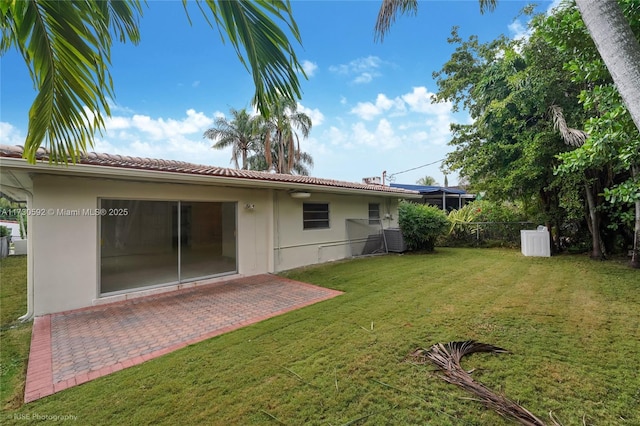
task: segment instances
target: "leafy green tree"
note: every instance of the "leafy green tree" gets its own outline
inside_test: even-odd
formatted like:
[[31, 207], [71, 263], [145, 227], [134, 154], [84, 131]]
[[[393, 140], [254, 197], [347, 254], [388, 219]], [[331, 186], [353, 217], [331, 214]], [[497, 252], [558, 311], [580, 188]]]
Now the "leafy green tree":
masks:
[[640, 43], [637, 30], [631, 27], [638, 25], [637, 11], [639, 6], [637, 0], [605, 0], [601, 1], [585, 0], [575, 0], [583, 22], [616, 86], [622, 102], [625, 106], [635, 124], [636, 130], [640, 131], [640, 67]]
[[[640, 179], [637, 171], [640, 164], [640, 135], [605, 64], [594, 44], [589, 40], [587, 30], [576, 7], [569, 4], [555, 14], [541, 21], [538, 31], [555, 46], [558, 52], [571, 52], [571, 57], [565, 62], [565, 69], [572, 80], [583, 85], [579, 100], [585, 111], [589, 112], [588, 118], [583, 122], [586, 138], [578, 148], [559, 156], [561, 162], [556, 170], [564, 178], [571, 174], [583, 173], [592, 184], [594, 191], [586, 196], [590, 205], [599, 199], [606, 200], [606, 204], [600, 205], [592, 217], [591, 229], [596, 226], [595, 220], [600, 220], [599, 216], [604, 215], [603, 219], [608, 230], [618, 231], [630, 241], [633, 247], [632, 266], [640, 267], [638, 248], [640, 244]], [[640, 40], [640, 9], [637, 2], [630, 0], [620, 0], [620, 6], [626, 20], [631, 23], [631, 31]], [[605, 246], [611, 247], [615, 234], [605, 240]], [[568, 32], [574, 36], [565, 37]], [[625, 217], [632, 218], [626, 222]], [[632, 233], [625, 230], [633, 229]]]
[[408, 247], [413, 250], [417, 250], [434, 251], [436, 239], [445, 234], [449, 228], [449, 224], [446, 213], [436, 206], [406, 202], [400, 202], [398, 210], [398, 222], [402, 232], [403, 237]]
[[[30, 162], [34, 162], [37, 149], [42, 145], [50, 149], [50, 160], [57, 162], [77, 161], [81, 152], [93, 145], [95, 133], [105, 130], [104, 116], [110, 116], [108, 101], [115, 94], [110, 72], [112, 39], [116, 37], [121, 41], [137, 43], [140, 39], [139, 20], [142, 15], [142, 6], [140, 0], [69, 1], [47, 0], [5, 1], [0, 3], [0, 28], [2, 32], [0, 55], [14, 47], [23, 56], [38, 94], [31, 106], [24, 155]], [[269, 115], [268, 105], [283, 97], [290, 99], [299, 98], [301, 93], [297, 73], [305, 74], [281, 25], [300, 43], [300, 34], [292, 15], [290, 2], [275, 0], [241, 1], [205, 0], [196, 3], [210, 26], [217, 28], [223, 41], [228, 40], [236, 51], [239, 59], [251, 73], [256, 88], [255, 102], [259, 111], [265, 116]], [[182, 0], [186, 10], [189, 2]]]
[[561, 104], [571, 117], [584, 113], [576, 98], [581, 88], [569, 79], [563, 69], [563, 58], [554, 52], [544, 40], [534, 35], [526, 42], [517, 42], [502, 37], [487, 43], [480, 43], [475, 35], [463, 42], [455, 28], [449, 41], [457, 46], [451, 57], [434, 76], [438, 85], [436, 100], [452, 102], [454, 109], [465, 108], [474, 120], [473, 124], [453, 124], [451, 145], [456, 149], [446, 157], [444, 164], [445, 169], [460, 171], [461, 177], [467, 178], [476, 191], [484, 191], [493, 200], [517, 200], [542, 219], [553, 232], [555, 245], [559, 246], [559, 230], [565, 215], [560, 205], [561, 194], [559, 190], [577, 190], [553, 183], [559, 179], [553, 173], [553, 165], [559, 163], [555, 155], [569, 149], [554, 129], [549, 106], [555, 103]]
[[232, 148], [232, 156], [231, 160], [234, 164], [235, 168], [239, 168], [239, 158], [241, 158], [242, 169], [245, 170], [249, 167], [247, 161], [249, 153], [256, 150], [261, 142], [262, 136], [260, 126], [260, 116], [251, 116], [246, 109], [238, 110], [232, 108], [230, 111], [232, 119], [230, 121], [225, 117], [220, 117], [215, 120], [214, 127], [207, 130], [204, 134], [205, 137], [215, 141], [213, 148], [218, 149]]
[[[624, 6], [635, 2], [637, 8], [637, 0], [603, 0], [599, 1], [589, 0], [575, 0], [582, 19], [588, 29], [588, 34], [595, 44], [613, 78], [623, 100], [635, 123], [636, 129], [640, 130], [640, 86], [638, 82], [640, 78], [640, 44], [631, 27], [637, 22], [624, 13]], [[417, 14], [418, 0], [383, 0], [376, 23], [375, 30], [376, 37], [382, 40], [398, 14]], [[478, 0], [481, 13], [493, 10], [496, 6], [498, 0]]]

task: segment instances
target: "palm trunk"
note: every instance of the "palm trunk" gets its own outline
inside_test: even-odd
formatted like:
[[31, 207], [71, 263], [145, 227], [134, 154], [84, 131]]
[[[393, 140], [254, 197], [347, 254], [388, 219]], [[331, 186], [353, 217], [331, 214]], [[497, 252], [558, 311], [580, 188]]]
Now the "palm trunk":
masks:
[[284, 156], [285, 154], [283, 136], [282, 132], [278, 131], [278, 151], [279, 149], [278, 156], [278, 173], [285, 173], [284, 170]]
[[619, 92], [636, 126], [640, 131], [640, 77], [640, 44], [634, 35], [628, 22], [624, 16], [621, 8], [616, 0], [575, 0], [585, 24], [604, 62], [608, 69]]
[[601, 246], [600, 229], [600, 222], [595, 199], [591, 188], [588, 183], [584, 183], [589, 213], [589, 226], [592, 236], [592, 247], [591, 258], [595, 260], [603, 260], [604, 257]]
[[[630, 265], [634, 268], [640, 268], [640, 200], [635, 200], [635, 218], [634, 235], [633, 248], [631, 260]], [[637, 178], [640, 171], [640, 166], [636, 165], [632, 165], [632, 174], [634, 178]]]

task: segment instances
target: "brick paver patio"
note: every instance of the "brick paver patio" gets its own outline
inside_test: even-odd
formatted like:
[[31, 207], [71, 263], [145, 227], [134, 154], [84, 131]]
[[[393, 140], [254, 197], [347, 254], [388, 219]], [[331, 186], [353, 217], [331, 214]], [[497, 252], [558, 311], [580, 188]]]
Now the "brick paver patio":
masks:
[[105, 305], [38, 317], [34, 322], [25, 391], [25, 402], [30, 402], [68, 388], [146, 361], [198, 342], [277, 315], [337, 296], [340, 292], [271, 275], [258, 275]]

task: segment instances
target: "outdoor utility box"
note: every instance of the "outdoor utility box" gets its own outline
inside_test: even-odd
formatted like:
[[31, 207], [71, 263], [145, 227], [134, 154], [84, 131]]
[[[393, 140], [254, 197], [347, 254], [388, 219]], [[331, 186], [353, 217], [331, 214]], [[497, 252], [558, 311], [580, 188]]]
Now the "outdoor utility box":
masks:
[[521, 230], [521, 251], [524, 256], [551, 257], [549, 232], [545, 226], [538, 226], [537, 230]]
[[384, 235], [388, 251], [401, 253], [406, 251], [407, 247], [400, 229], [398, 228], [389, 228], [384, 230]]

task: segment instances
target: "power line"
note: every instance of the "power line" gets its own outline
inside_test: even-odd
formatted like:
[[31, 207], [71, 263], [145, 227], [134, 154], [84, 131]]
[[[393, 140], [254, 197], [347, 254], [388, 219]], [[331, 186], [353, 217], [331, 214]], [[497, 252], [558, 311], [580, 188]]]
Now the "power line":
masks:
[[396, 175], [400, 174], [419, 169], [425, 167], [442, 162], [445, 159], [441, 159], [430, 163], [419, 166], [409, 169], [391, 174], [390, 174], [386, 177], [390, 178]]

